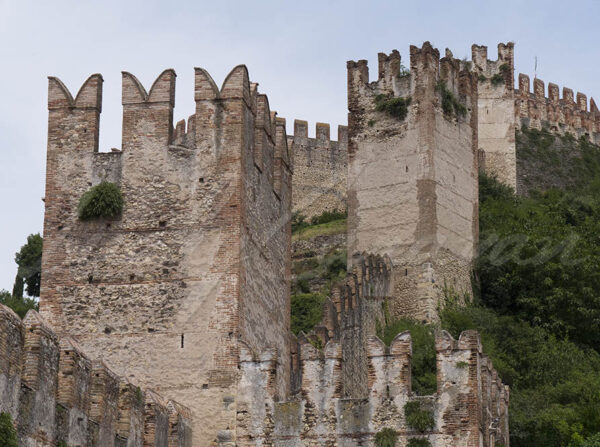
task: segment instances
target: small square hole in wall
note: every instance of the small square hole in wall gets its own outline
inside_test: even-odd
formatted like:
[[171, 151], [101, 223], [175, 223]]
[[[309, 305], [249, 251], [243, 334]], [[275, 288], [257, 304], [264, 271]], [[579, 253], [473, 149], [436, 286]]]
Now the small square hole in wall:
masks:
[[203, 384], [202, 387], [202, 389], [208, 389], [208, 384]]
[[204, 178], [202, 177], [200, 177], [199, 180], [200, 183], [204, 183]]
[[167, 222], [165, 221], [159, 221], [159, 227], [161, 228], [165, 228], [167, 224]]

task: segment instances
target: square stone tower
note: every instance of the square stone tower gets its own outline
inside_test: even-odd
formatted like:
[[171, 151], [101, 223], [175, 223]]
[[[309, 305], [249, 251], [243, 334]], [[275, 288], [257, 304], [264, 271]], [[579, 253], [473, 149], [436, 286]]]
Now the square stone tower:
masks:
[[439, 51], [426, 42], [422, 48], [410, 47], [410, 72], [401, 69], [401, 56], [395, 49], [389, 56], [379, 53], [379, 78], [369, 83], [367, 60], [348, 62], [349, 153], [348, 164], [348, 246], [350, 264], [354, 253], [365, 251], [389, 256], [393, 265], [390, 309], [395, 316], [407, 316], [427, 321], [435, 320], [444, 289], [453, 290], [460, 295], [471, 292], [470, 275], [478, 232], [477, 82], [465, 63], [453, 58], [449, 50], [441, 61]]
[[[240, 378], [239, 363], [240, 343], [257, 351], [275, 347], [277, 383], [273, 384], [274, 394], [283, 398], [289, 393], [290, 361], [289, 335], [290, 317], [291, 174], [284, 121], [270, 112], [268, 100], [249, 80], [246, 66], [238, 66], [229, 73], [220, 90], [205, 70], [195, 69], [195, 114], [173, 126], [175, 71], [166, 69], [148, 92], [130, 73], [123, 73], [123, 119], [122, 150], [98, 153], [99, 122], [102, 99], [102, 76], [92, 75], [74, 98], [57, 78], [49, 78], [49, 118], [41, 312], [59, 333], [75, 336], [90, 355], [103, 358], [116, 371], [140, 385], [151, 388], [190, 407], [194, 423], [194, 446], [207, 446], [218, 438], [235, 440], [237, 412], [236, 399]], [[84, 221], [78, 218], [77, 206], [83, 193], [103, 180], [119, 185], [124, 198], [124, 210], [119, 218]]]
[[498, 56], [496, 60], [488, 60], [488, 50], [487, 46], [472, 45], [472, 70], [477, 78], [478, 84], [478, 147], [482, 152], [480, 168], [487, 173], [496, 177], [502, 182], [516, 189], [517, 184], [515, 119], [514, 68], [514, 46], [512, 42], [498, 44]]

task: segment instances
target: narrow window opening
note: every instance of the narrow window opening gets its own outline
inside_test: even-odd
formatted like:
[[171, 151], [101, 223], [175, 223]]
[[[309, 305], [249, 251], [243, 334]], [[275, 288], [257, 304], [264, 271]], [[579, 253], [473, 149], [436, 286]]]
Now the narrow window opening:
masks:
[[181, 347], [183, 350], [184, 346], [184, 334], [181, 334]]
[[408, 172], [409, 170], [408, 166], [405, 167], [405, 172]]
[[405, 269], [405, 276], [408, 276], [408, 269]]

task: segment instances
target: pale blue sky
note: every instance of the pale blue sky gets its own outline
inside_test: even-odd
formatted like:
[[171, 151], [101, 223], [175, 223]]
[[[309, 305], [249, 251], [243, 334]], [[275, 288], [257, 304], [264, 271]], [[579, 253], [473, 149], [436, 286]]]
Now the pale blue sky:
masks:
[[101, 72], [105, 80], [100, 144], [102, 152], [121, 145], [120, 71], [131, 71], [147, 88], [164, 68], [173, 68], [177, 71], [176, 121], [193, 113], [193, 66], [207, 68], [219, 85], [231, 68], [242, 62], [248, 66], [252, 82], [259, 82], [261, 91], [269, 95], [270, 107], [288, 120], [288, 131], [294, 118], [307, 119], [313, 136], [315, 121], [343, 124], [346, 120], [346, 60], [369, 59], [372, 79], [376, 74], [376, 53], [397, 48], [408, 62], [408, 46], [429, 40], [442, 51], [448, 46], [457, 58], [469, 57], [472, 42], [490, 46], [489, 55], [495, 58], [497, 42], [515, 41], [516, 71], [533, 75], [534, 57], [538, 56], [538, 77], [547, 82], [556, 82], [600, 99], [600, 1], [452, 1], [448, 0], [410, 1], [213, 1], [60, 1], [0, 0], [0, 58], [3, 67], [0, 73], [0, 211], [0, 288], [11, 289], [15, 273], [14, 255], [30, 233], [42, 231], [47, 119], [47, 75], [59, 76], [74, 95], [89, 74]]

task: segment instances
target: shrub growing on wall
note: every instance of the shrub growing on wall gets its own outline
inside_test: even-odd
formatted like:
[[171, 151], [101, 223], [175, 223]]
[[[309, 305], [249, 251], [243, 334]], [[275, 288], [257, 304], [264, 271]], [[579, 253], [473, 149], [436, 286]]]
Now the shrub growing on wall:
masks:
[[405, 119], [408, 113], [408, 108], [411, 102], [411, 97], [392, 97], [389, 95], [380, 94], [375, 97], [376, 111], [384, 112], [391, 116], [396, 118], [401, 121]]
[[424, 432], [433, 429], [435, 425], [434, 417], [431, 411], [422, 409], [421, 406], [421, 402], [417, 401], [407, 402], [404, 408], [406, 422], [408, 426], [420, 432]]
[[79, 219], [86, 220], [103, 217], [107, 218], [119, 216], [123, 208], [123, 197], [120, 189], [116, 184], [108, 182], [103, 182], [87, 190], [80, 199], [78, 210]]
[[397, 438], [397, 434], [396, 431], [390, 428], [384, 428], [377, 433], [376, 433], [374, 441], [376, 447], [395, 447]]
[[17, 433], [12, 421], [10, 414], [3, 411], [0, 415], [0, 446], [5, 447], [19, 447], [17, 437]]

